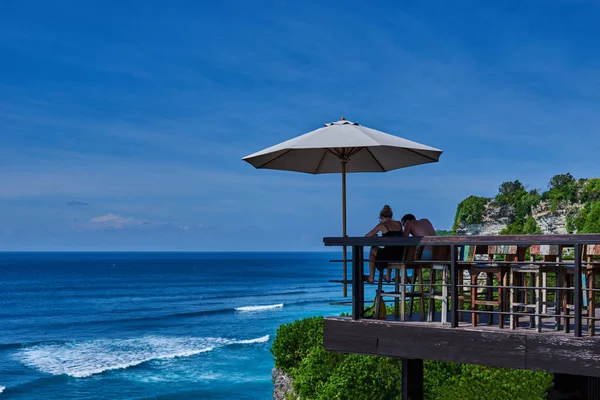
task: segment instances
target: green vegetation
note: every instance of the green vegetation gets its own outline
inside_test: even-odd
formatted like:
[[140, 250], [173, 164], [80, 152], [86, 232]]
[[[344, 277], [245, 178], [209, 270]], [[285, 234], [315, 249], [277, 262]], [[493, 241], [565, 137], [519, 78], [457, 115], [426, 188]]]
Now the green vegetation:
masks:
[[470, 196], [458, 205], [454, 223], [452, 229], [452, 233], [456, 234], [457, 229], [460, 224], [475, 224], [483, 222], [483, 213], [488, 202], [487, 198], [475, 196]]
[[443, 230], [439, 229], [435, 231], [437, 236], [450, 236], [452, 235], [452, 231], [448, 230]]
[[454, 221], [452, 233], [456, 234], [458, 227], [462, 225], [481, 223], [486, 206], [489, 201], [493, 201], [495, 205], [503, 207], [509, 212], [510, 222], [499, 234], [504, 235], [527, 234], [538, 234], [542, 232], [532, 217], [532, 210], [543, 201], [549, 202], [551, 212], [556, 210], [562, 204], [581, 204], [583, 209], [576, 215], [567, 216], [566, 228], [569, 232], [588, 233], [600, 233], [600, 179], [596, 178], [587, 180], [583, 179], [576, 180], [571, 173], [553, 175], [548, 185], [548, 190], [541, 193], [537, 190], [527, 191], [524, 185], [518, 180], [505, 182], [500, 185], [497, 194], [493, 200], [481, 197], [471, 196], [459, 204]]
[[[369, 399], [399, 399], [401, 395], [401, 359], [374, 356], [350, 355], [328, 351], [323, 348], [323, 317], [314, 317], [279, 326], [271, 351], [275, 358], [275, 365], [292, 377], [295, 392], [303, 399], [343, 399], [364, 398], [367, 394]], [[434, 400], [441, 399], [457, 400], [483, 398], [493, 400], [507, 399], [540, 400], [545, 398], [545, 390], [552, 384], [552, 376], [548, 373], [504, 369], [462, 364], [426, 361], [424, 375], [425, 398]]]

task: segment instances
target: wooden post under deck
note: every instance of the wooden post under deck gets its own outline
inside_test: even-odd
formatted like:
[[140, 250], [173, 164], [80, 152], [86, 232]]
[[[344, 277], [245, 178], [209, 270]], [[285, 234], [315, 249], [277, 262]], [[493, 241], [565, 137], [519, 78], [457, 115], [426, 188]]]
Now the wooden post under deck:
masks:
[[402, 400], [423, 400], [423, 359], [402, 359]]
[[547, 400], [571, 399], [596, 399], [600, 398], [600, 378], [577, 375], [555, 373], [553, 386], [548, 391]]

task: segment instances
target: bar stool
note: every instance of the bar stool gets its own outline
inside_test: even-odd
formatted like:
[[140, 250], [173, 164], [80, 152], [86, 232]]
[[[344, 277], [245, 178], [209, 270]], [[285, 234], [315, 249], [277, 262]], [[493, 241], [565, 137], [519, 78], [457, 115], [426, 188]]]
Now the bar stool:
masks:
[[[435, 262], [430, 266], [431, 270], [430, 276], [428, 300], [428, 306], [427, 321], [429, 322], [433, 321], [435, 313], [435, 300], [441, 300], [441, 324], [447, 324], [448, 304], [449, 297], [448, 290], [449, 264], [450, 256], [450, 248], [446, 246], [433, 246], [432, 258]], [[438, 272], [441, 272], [441, 283], [438, 284]], [[441, 289], [438, 291], [436, 286], [441, 286]]]
[[[380, 299], [384, 297], [392, 297], [395, 301], [395, 314], [396, 318], [399, 316], [401, 321], [406, 321], [406, 313], [405, 306], [407, 297], [410, 299], [409, 317], [412, 316], [413, 301], [414, 297], [418, 297], [420, 302], [420, 320], [425, 321], [423, 281], [422, 266], [414, 262], [417, 254], [420, 254], [420, 250], [414, 247], [405, 247], [403, 261], [393, 262], [389, 262], [386, 267], [395, 271], [395, 287], [393, 292], [387, 292], [383, 290], [383, 268], [379, 272], [379, 276], [377, 292], [375, 302], [375, 316], [379, 315], [379, 307]], [[410, 280], [407, 274], [408, 270], [413, 272]], [[410, 293], [407, 293], [407, 285], [411, 288]], [[414, 291], [417, 286], [419, 291]], [[400, 307], [400, 315], [397, 314]]]
[[595, 291], [596, 287], [595, 283], [597, 274], [600, 270], [600, 263], [594, 261], [594, 256], [600, 256], [600, 245], [588, 245], [584, 247], [583, 258], [584, 256], [584, 263], [583, 268], [587, 282], [584, 281], [584, 293], [586, 294], [584, 298], [587, 303], [587, 319], [588, 333], [591, 337], [595, 335], [595, 319], [596, 293]]
[[[514, 265], [510, 267], [510, 303], [509, 307], [510, 311], [510, 323], [511, 329], [515, 329], [518, 325], [519, 321], [519, 316], [513, 314], [523, 309], [527, 312], [529, 310], [538, 315], [530, 317], [530, 327], [536, 327], [539, 333], [542, 329], [542, 317], [540, 314], [546, 314], [548, 305], [554, 306], [556, 316], [555, 329], [560, 329], [560, 300], [560, 291], [555, 288], [554, 298], [554, 302], [548, 302], [547, 297], [547, 279], [548, 273], [554, 273], [557, 281], [556, 287], [559, 287], [560, 277], [560, 262], [562, 251], [562, 247], [557, 245], [532, 245], [530, 248], [530, 260], [531, 264], [519, 265]], [[529, 286], [529, 289], [516, 289], [512, 286]], [[536, 257], [542, 256], [542, 262], [536, 262]]]
[[[593, 320], [595, 314], [594, 283], [596, 273], [598, 269], [596, 265], [588, 263], [593, 262], [593, 258], [600, 250], [595, 247], [598, 245], [588, 245], [583, 247], [581, 258], [582, 263], [581, 268], [581, 276], [576, 279], [581, 279], [583, 295], [582, 314], [585, 313], [581, 318], [586, 318], [588, 327], [588, 333], [593, 336], [595, 332]], [[564, 327], [564, 333], [570, 333], [570, 320], [572, 318], [570, 311], [575, 308], [574, 303], [574, 264], [570, 263], [564, 263], [561, 270], [562, 292], [561, 300], [563, 313]]]
[[[519, 261], [520, 252], [524, 255], [524, 248], [521, 252], [517, 245], [497, 245], [495, 246], [487, 246], [487, 260], [482, 260], [481, 263], [472, 264], [471, 269], [471, 298], [472, 320], [472, 326], [477, 326], [479, 318], [478, 306], [483, 304], [490, 312], [496, 307], [500, 313], [506, 310], [505, 291], [501, 286], [506, 286], [506, 279], [509, 268], [507, 264], [499, 264], [494, 261], [495, 256], [500, 256], [504, 262], [511, 261]], [[480, 274], [485, 276], [486, 287], [481, 291], [484, 296], [483, 300], [479, 298], [478, 289], [478, 278]], [[492, 285], [495, 277], [498, 283], [497, 293], [497, 297], [495, 300]], [[498, 324], [499, 329], [504, 327], [504, 315], [499, 313]], [[492, 325], [493, 321], [493, 315], [489, 313], [488, 325]]]

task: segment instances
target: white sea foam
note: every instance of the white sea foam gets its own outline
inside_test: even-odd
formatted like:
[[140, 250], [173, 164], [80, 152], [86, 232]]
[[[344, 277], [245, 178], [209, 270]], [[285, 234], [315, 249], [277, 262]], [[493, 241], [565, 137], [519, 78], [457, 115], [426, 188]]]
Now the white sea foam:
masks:
[[282, 303], [280, 304], [269, 305], [255, 306], [248, 306], [235, 308], [236, 311], [246, 312], [253, 311], [261, 311], [275, 309], [283, 307], [285, 305]]
[[5, 389], [5, 387], [4, 386], [0, 386], [0, 393], [2, 393]]
[[69, 342], [54, 344], [42, 344], [19, 350], [16, 354], [16, 358], [25, 365], [43, 372], [55, 375], [66, 375], [79, 378], [93, 375], [112, 370], [123, 369], [141, 364], [152, 360], [171, 359], [178, 357], [187, 357], [210, 351], [216, 348], [234, 344], [245, 344], [262, 343], [269, 340], [269, 335], [249, 340], [237, 340], [220, 338], [166, 337], [151, 336], [133, 339], [113, 340], [102, 340]]
[[247, 340], [238, 340], [233, 344], [246, 344], [263, 343], [268, 342], [269, 338], [269, 335], [265, 335], [265, 336], [253, 339]]

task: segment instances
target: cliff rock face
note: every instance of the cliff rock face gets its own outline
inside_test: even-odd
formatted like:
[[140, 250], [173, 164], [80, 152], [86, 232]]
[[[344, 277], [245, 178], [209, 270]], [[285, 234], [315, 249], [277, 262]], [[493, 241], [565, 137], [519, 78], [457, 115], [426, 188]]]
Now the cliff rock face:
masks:
[[300, 399], [298, 395], [294, 392], [292, 384], [292, 379], [286, 374], [281, 370], [277, 368], [273, 368], [272, 373], [272, 381], [274, 385], [273, 396], [273, 400], [279, 400]]
[[553, 211], [551, 209], [550, 202], [542, 202], [532, 210], [532, 216], [544, 234], [565, 234], [569, 233], [566, 227], [567, 216], [574, 217], [582, 207], [582, 204], [562, 204]]
[[[514, 212], [511, 207], [499, 205], [491, 199], [487, 202], [481, 224], [462, 224], [457, 227], [457, 235], [498, 235], [506, 226], [514, 221]], [[542, 201], [539, 205], [532, 209], [532, 216], [541, 230], [545, 234], [568, 234], [566, 226], [568, 216], [574, 217], [582, 207], [582, 204], [569, 204], [565, 203], [561, 204], [553, 211], [549, 201]]]
[[498, 235], [501, 230], [514, 221], [514, 212], [511, 207], [497, 205], [497, 203], [490, 199], [487, 204], [483, 214], [482, 223], [478, 224], [462, 224], [458, 226], [457, 233], [459, 235]]

